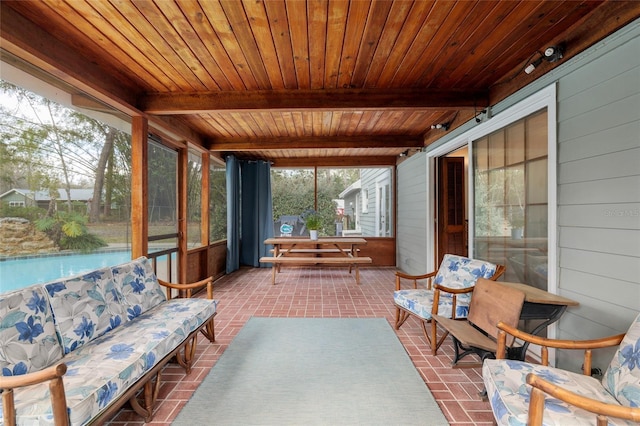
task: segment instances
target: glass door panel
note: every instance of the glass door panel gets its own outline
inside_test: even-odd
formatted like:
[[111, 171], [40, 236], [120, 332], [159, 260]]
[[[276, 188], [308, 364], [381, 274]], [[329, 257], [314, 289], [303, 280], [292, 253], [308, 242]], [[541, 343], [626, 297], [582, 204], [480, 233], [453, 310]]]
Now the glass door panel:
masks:
[[474, 256], [508, 266], [503, 280], [523, 283], [547, 290], [547, 227], [548, 223], [547, 158], [547, 114], [545, 109], [473, 142], [474, 220]]

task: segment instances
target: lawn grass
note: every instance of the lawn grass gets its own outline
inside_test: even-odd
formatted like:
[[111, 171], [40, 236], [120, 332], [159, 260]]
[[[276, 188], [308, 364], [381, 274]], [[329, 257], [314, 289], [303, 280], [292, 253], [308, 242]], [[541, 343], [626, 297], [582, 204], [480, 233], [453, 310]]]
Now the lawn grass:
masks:
[[[131, 224], [128, 222], [102, 222], [100, 223], [91, 223], [87, 225], [89, 232], [101, 238], [108, 244], [123, 244], [130, 243], [131, 239]], [[150, 224], [149, 229], [149, 235], [163, 235], [176, 233], [176, 225], [169, 223], [163, 223], [159, 224]], [[192, 223], [188, 225], [187, 235], [189, 243], [199, 242], [200, 238], [200, 232], [199, 223]]]

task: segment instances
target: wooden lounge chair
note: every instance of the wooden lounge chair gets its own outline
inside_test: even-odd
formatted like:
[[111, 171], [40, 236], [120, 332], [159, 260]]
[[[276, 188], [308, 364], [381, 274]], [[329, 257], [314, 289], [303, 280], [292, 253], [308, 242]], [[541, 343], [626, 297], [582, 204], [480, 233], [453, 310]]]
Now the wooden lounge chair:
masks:
[[[393, 296], [396, 309], [395, 329], [399, 329], [411, 315], [419, 320], [425, 337], [431, 346], [434, 355], [446, 337], [446, 333], [438, 339], [436, 325], [432, 324], [431, 330], [427, 330], [426, 324], [430, 322], [434, 313], [446, 318], [466, 318], [468, 313], [471, 294], [478, 278], [484, 278], [495, 280], [504, 273], [505, 267], [501, 265], [496, 265], [482, 260], [472, 259], [456, 255], [446, 254], [438, 270], [422, 275], [411, 275], [396, 271], [396, 289]], [[439, 284], [441, 293], [438, 304], [434, 306], [433, 301], [435, 284]], [[402, 288], [407, 282], [411, 282], [411, 288], [407, 289]]]
[[[602, 426], [609, 424], [637, 424], [640, 420], [640, 356], [640, 315], [638, 315], [625, 334], [584, 341], [549, 339], [526, 333], [504, 324], [498, 324], [499, 331], [497, 360], [486, 359], [483, 366], [483, 378], [497, 425], [526, 424], [530, 426], [576, 424], [595, 424]], [[515, 338], [542, 346], [542, 365], [505, 359], [505, 344], [507, 333]], [[548, 348], [584, 350], [582, 374], [548, 366]], [[618, 348], [601, 381], [592, 376], [592, 349], [617, 346]]]

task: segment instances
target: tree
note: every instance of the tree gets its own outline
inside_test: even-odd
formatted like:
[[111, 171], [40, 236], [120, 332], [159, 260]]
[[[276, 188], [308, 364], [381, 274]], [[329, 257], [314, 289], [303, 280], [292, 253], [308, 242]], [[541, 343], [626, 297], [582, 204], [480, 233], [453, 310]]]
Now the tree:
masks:
[[96, 168], [96, 172], [92, 198], [90, 205], [89, 218], [89, 222], [99, 222], [100, 206], [105, 178], [106, 170], [107, 170], [106, 166], [110, 157], [111, 157], [114, 144], [115, 134], [115, 130], [111, 128], [108, 128], [105, 139]]
[[32, 191], [58, 189], [62, 184], [67, 194], [66, 200], [68, 212], [72, 209], [70, 192], [72, 188], [92, 186], [94, 195], [89, 217], [92, 223], [100, 219], [100, 208], [103, 192], [108, 202], [104, 207], [108, 213], [112, 200], [119, 200], [121, 204], [127, 204], [130, 192], [129, 171], [130, 157], [129, 136], [75, 110], [67, 108], [6, 82], [0, 81], [0, 88], [10, 101], [4, 101], [0, 108], [0, 127], [2, 164], [0, 168], [0, 184], [7, 188], [26, 186]]
[[[340, 193], [359, 178], [359, 169], [319, 169], [316, 178], [312, 169], [273, 169], [271, 174], [272, 184], [273, 214], [275, 223], [281, 216], [299, 215], [308, 209], [316, 210], [321, 219], [321, 235], [333, 234], [335, 230], [337, 207], [335, 200], [339, 198]], [[317, 206], [316, 204], [315, 183], [317, 178]]]

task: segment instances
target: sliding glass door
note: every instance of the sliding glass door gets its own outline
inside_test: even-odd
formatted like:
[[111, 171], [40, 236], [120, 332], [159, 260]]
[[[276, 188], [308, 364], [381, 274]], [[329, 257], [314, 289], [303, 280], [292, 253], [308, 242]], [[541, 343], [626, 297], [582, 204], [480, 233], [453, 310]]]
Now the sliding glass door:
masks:
[[474, 256], [508, 266], [504, 281], [521, 282], [546, 290], [548, 265], [548, 157], [547, 110], [543, 109], [492, 133], [473, 141], [474, 215]]

